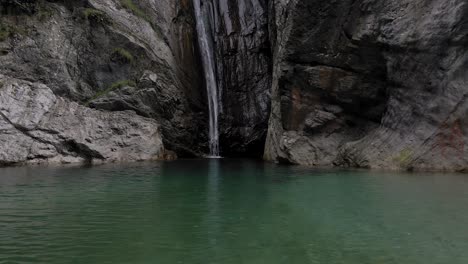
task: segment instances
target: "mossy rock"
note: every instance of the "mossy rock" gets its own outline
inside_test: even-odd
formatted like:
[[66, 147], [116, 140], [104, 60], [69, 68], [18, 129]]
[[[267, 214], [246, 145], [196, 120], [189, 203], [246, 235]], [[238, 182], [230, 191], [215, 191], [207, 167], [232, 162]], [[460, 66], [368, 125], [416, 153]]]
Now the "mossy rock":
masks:
[[5, 24], [0, 24], [0, 42], [7, 40], [7, 39], [16, 35], [26, 35], [28, 31], [23, 28], [17, 26], [13, 26]]
[[10, 33], [9, 30], [2, 25], [0, 25], [0, 42], [4, 41], [10, 37]]
[[104, 96], [113, 91], [116, 90], [120, 89], [127, 86], [132, 87], [136, 87], [137, 85], [135, 81], [131, 80], [122, 80], [114, 83], [106, 89], [98, 92], [89, 100], [86, 103], [86, 105], [89, 105], [92, 101]]
[[409, 149], [402, 149], [404, 150], [400, 151], [398, 155], [393, 158], [393, 161], [399, 165], [401, 167], [405, 167], [409, 166], [413, 157], [413, 151], [412, 151]]
[[84, 18], [88, 20], [93, 22], [104, 23], [109, 23], [110, 21], [109, 17], [103, 12], [99, 10], [92, 8], [87, 8], [82, 11], [82, 13]]
[[115, 48], [113, 51], [111, 56], [112, 60], [124, 63], [132, 63], [134, 60], [134, 56], [127, 50], [123, 48]]
[[47, 6], [43, 3], [39, 5], [38, 8], [37, 12], [35, 16], [37, 17], [39, 21], [45, 21], [51, 18], [52, 17], [54, 12], [53, 11], [50, 7]]
[[151, 24], [151, 22], [150, 18], [147, 13], [140, 9], [137, 4], [135, 4], [133, 0], [120, 0], [121, 3], [124, 8], [130, 11], [135, 15], [147, 21]]

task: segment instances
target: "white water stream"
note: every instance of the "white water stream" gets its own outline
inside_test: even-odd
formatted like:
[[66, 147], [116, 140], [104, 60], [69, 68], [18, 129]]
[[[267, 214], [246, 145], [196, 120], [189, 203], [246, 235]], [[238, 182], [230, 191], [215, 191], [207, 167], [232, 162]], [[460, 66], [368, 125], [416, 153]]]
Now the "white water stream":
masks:
[[209, 37], [208, 31], [209, 29], [207, 24], [209, 14], [207, 9], [202, 10], [201, 0], [193, 0], [197, 25], [198, 41], [201, 54], [206, 83], [206, 87], [208, 99], [209, 115], [209, 140], [210, 156], [215, 157], [219, 157], [219, 131], [218, 118], [219, 114], [218, 91], [214, 65], [215, 65], [213, 46]]

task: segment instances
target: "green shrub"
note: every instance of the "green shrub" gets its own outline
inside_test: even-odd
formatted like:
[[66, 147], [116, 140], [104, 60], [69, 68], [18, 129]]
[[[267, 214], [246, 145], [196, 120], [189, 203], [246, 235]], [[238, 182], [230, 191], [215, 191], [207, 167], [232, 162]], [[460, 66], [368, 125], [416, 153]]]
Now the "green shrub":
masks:
[[133, 56], [130, 52], [123, 48], [116, 48], [113, 50], [112, 57], [120, 61], [130, 63], [134, 61], [134, 57]]
[[146, 20], [147, 21], [151, 23], [151, 21], [148, 15], [136, 5], [133, 1], [134, 0], [121, 0], [121, 2], [122, 6], [128, 10], [129, 10], [135, 15]]
[[86, 19], [98, 22], [108, 22], [109, 20], [106, 14], [103, 12], [99, 10], [92, 8], [87, 8], [83, 10], [83, 15]]
[[136, 87], [136, 85], [135, 81], [131, 80], [122, 80], [114, 83], [106, 89], [98, 92], [86, 103], [87, 105], [92, 101], [101, 97], [115, 90], [125, 87], [125, 86]]

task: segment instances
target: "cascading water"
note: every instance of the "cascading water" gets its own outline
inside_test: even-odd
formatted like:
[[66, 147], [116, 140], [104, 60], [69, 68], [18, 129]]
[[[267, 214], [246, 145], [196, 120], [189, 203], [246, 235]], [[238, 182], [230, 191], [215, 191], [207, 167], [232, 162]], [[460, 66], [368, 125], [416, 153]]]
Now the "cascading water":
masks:
[[201, 0], [193, 0], [195, 12], [199, 46], [201, 54], [203, 66], [206, 82], [206, 86], [208, 98], [209, 114], [209, 138], [210, 156], [215, 157], [219, 157], [219, 139], [218, 116], [219, 112], [218, 97], [218, 90], [216, 81], [214, 63], [215, 65], [213, 46], [209, 37], [210, 36], [208, 32], [209, 28], [209, 8], [202, 9]]

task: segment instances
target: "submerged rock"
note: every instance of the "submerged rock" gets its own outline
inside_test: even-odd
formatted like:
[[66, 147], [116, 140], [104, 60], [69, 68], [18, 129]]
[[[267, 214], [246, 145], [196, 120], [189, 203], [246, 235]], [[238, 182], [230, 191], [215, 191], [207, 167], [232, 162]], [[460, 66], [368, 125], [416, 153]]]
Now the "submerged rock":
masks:
[[90, 109], [69, 100], [54, 95], [50, 88], [42, 84], [29, 82], [7, 77], [0, 75], [0, 164], [43, 163], [106, 162], [150, 160], [168, 158], [174, 155], [165, 151], [161, 136], [160, 128], [155, 120], [138, 116], [133, 111], [111, 112]]

